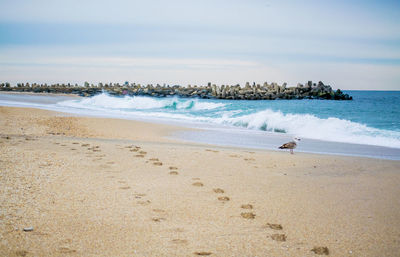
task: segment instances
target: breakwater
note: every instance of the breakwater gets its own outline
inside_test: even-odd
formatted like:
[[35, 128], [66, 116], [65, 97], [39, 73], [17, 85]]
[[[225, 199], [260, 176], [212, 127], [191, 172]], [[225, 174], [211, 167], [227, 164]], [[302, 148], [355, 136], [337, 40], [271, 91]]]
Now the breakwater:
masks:
[[233, 100], [264, 100], [287, 99], [318, 99], [341, 100], [352, 100], [352, 97], [344, 93], [339, 89], [335, 91], [329, 85], [325, 85], [321, 82], [315, 83], [309, 81], [304, 84], [299, 83], [293, 87], [288, 87], [286, 83], [279, 85], [276, 83], [269, 84], [266, 82], [261, 85], [255, 83], [251, 84], [247, 82], [244, 87], [238, 85], [223, 85], [219, 86], [209, 83], [205, 86], [189, 85], [185, 87], [177, 85], [172, 86], [166, 85], [155, 85], [149, 84], [145, 86], [139, 84], [126, 82], [122, 84], [116, 83], [100, 83], [96, 85], [85, 82], [83, 86], [76, 84], [39, 84], [19, 83], [16, 85], [10, 85], [10, 83], [0, 83], [0, 91], [28, 92], [41, 93], [53, 93], [76, 94], [82, 96], [92, 96], [104, 92], [113, 95], [148, 96], [159, 97], [176, 96], [188, 98], [222, 99]]

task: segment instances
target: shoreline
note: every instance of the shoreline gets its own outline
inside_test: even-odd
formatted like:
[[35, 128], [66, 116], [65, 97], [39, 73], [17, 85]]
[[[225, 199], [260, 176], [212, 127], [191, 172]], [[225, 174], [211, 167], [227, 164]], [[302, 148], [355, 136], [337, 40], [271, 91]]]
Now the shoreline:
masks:
[[[27, 103], [28, 99], [11, 99], [5, 98], [4, 102], [6, 106], [22, 107], [29, 107], [48, 110], [53, 110], [75, 116], [80, 117], [89, 117], [112, 118], [168, 125], [181, 127], [188, 130], [183, 133], [175, 133], [171, 138], [177, 140], [183, 140], [187, 142], [215, 145], [254, 149], [260, 149], [276, 151], [278, 146], [293, 139], [290, 134], [265, 132], [256, 130], [245, 130], [238, 128], [225, 127], [224, 125], [212, 124], [204, 125], [181, 120], [169, 120], [165, 118], [150, 118], [143, 116], [130, 116], [127, 114], [108, 114], [91, 110], [67, 109], [54, 105], [59, 101], [71, 99], [76, 99], [76, 97], [68, 98], [70, 96], [49, 94], [45, 93], [40, 96], [36, 95], [29, 99], [33, 104]], [[305, 138], [301, 142], [296, 150], [298, 152], [340, 156], [350, 156], [394, 160], [400, 160], [400, 148], [393, 148], [385, 146], [328, 141], [323, 141], [316, 139]], [[32, 93], [11, 93], [11, 95], [25, 95], [30, 97]]]
[[[66, 254], [81, 256], [229, 256], [318, 256], [313, 252], [327, 247], [331, 256], [395, 256], [400, 250], [398, 232], [400, 228], [400, 173], [400, 162], [376, 159], [309, 154], [235, 148], [181, 142], [165, 138], [180, 127], [126, 120], [68, 116], [51, 111], [23, 108], [0, 107], [0, 185], [0, 237], [0, 256], [58, 256]], [[24, 228], [34, 229], [25, 233]]]

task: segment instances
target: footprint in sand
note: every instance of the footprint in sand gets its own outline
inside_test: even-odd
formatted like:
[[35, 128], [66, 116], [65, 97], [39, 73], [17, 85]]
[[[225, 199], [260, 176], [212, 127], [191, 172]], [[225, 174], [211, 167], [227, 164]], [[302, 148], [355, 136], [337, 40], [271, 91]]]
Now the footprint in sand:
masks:
[[119, 187], [119, 189], [121, 189], [126, 190], [132, 188], [129, 186], [122, 186], [124, 187]]
[[253, 209], [253, 205], [249, 204], [244, 204], [240, 206], [242, 207], [240, 208], [245, 209]]
[[[131, 146], [127, 146], [124, 148], [129, 148], [129, 149], [133, 148], [136, 149], [140, 149], [141, 147], [133, 145], [129, 145]], [[120, 146], [119, 144], [118, 146]]]
[[158, 162], [154, 162], [153, 165], [157, 166], [161, 166], [164, 164], [162, 162], [156, 161]]
[[71, 249], [67, 247], [61, 247], [57, 250], [62, 253], [68, 253], [66, 254], [71, 253], [76, 253], [77, 251], [73, 249]]
[[165, 210], [159, 209], [153, 209], [154, 212], [161, 213], [165, 213]]
[[241, 216], [246, 219], [254, 219], [256, 215], [254, 213], [250, 212], [244, 212], [246, 213], [241, 213]]
[[176, 233], [181, 233], [185, 231], [183, 228], [178, 228], [180, 227], [176, 228], [169, 229], [169, 231]]
[[191, 185], [198, 187], [203, 187], [204, 185], [204, 184], [200, 182], [196, 182]]
[[159, 159], [157, 158], [150, 158], [149, 161], [159, 161]]
[[144, 206], [148, 205], [152, 202], [149, 200], [145, 200], [147, 201], [138, 201], [137, 203]]
[[245, 161], [254, 161], [256, 159], [252, 158], [244, 158]]
[[85, 147], [90, 146], [90, 144], [83, 144], [80, 146]]
[[79, 142], [72, 142], [72, 144], [79, 144]]
[[25, 250], [18, 250], [14, 253], [18, 256], [22, 256], [23, 257], [27, 256], [29, 252]]
[[135, 198], [140, 199], [145, 196], [146, 196], [146, 194], [140, 193], [136, 193], [134, 194]]
[[286, 237], [287, 238], [285, 234], [273, 234], [272, 236], [271, 234], [271, 239], [279, 242], [283, 242], [286, 241]]
[[313, 247], [315, 248], [311, 249], [311, 251], [318, 255], [329, 255], [329, 249], [326, 247]]
[[205, 149], [205, 151], [214, 152], [214, 153], [218, 153], [220, 151], [209, 149]]
[[169, 169], [172, 170], [178, 170], [178, 168], [176, 167], [170, 166]]
[[109, 164], [115, 164], [115, 162], [111, 161], [105, 163]]
[[172, 243], [177, 244], [186, 244], [189, 242], [187, 240], [181, 239], [175, 239], [171, 240]]
[[227, 202], [225, 201], [230, 201], [230, 198], [226, 196], [221, 196], [223, 197], [218, 197], [218, 200], [220, 201]]
[[65, 147], [63, 146], [68, 146], [64, 144], [59, 145]]
[[216, 188], [212, 190], [216, 193], [222, 193], [226, 192], [222, 189], [220, 188]]
[[144, 155], [148, 153], [144, 151], [139, 151], [139, 155], [140, 154]]
[[176, 171], [172, 171], [168, 173], [171, 175], [176, 175], [180, 174]]
[[157, 222], [165, 221], [167, 219], [160, 217], [154, 217], [153, 216], [152, 221]]
[[143, 158], [145, 156], [142, 154], [139, 154], [135, 155], [135, 157]]
[[92, 148], [91, 150], [94, 152], [100, 152], [102, 151], [98, 148]]
[[73, 148], [69, 149], [73, 151], [77, 150], [78, 149]]
[[135, 152], [136, 152], [140, 150], [142, 148], [138, 146], [132, 146], [128, 147], [125, 147], [131, 149], [128, 151]]
[[283, 228], [281, 224], [275, 224], [267, 223], [265, 227], [275, 230], [282, 230]]
[[195, 255], [202, 256], [208, 256], [212, 254], [211, 252], [206, 252], [203, 251], [199, 252], [194, 252]]

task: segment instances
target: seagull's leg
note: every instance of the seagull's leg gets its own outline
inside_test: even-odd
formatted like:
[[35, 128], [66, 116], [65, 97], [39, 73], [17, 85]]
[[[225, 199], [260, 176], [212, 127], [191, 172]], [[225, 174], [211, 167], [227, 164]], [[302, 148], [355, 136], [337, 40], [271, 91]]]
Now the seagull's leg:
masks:
[[293, 154], [293, 149], [290, 149], [290, 153]]

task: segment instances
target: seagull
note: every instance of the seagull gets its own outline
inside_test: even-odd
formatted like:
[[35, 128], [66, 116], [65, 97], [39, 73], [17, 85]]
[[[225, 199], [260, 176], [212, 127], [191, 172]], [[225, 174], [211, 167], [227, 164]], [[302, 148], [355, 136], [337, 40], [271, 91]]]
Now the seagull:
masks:
[[296, 141], [300, 141], [301, 139], [296, 137], [292, 139], [294, 140], [292, 141], [291, 141], [287, 143], [286, 143], [279, 147], [279, 149], [290, 149], [290, 153], [293, 154], [293, 148], [294, 150], [297, 146], [297, 145]]

